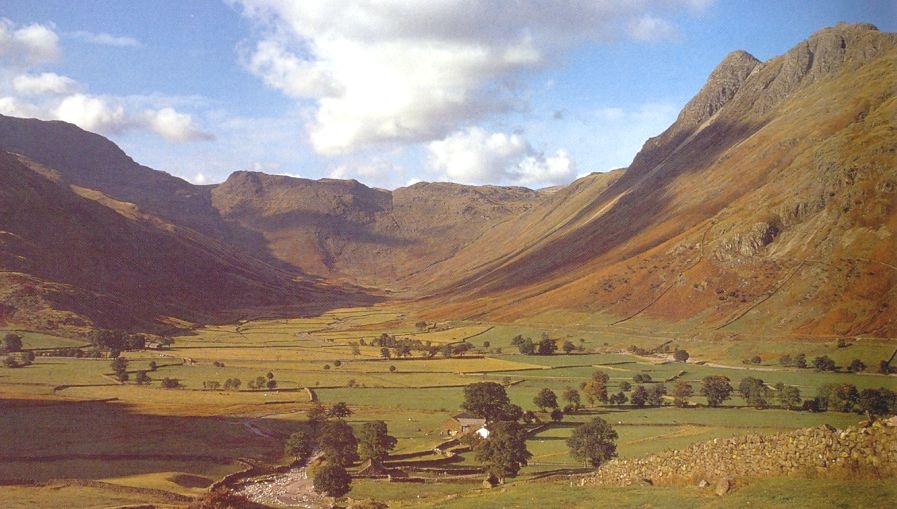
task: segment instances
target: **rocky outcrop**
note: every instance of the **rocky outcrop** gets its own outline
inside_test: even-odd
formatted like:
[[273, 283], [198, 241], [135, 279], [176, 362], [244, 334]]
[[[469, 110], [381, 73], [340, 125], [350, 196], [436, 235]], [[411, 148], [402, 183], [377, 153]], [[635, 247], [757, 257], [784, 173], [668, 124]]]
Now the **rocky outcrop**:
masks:
[[877, 423], [870, 427], [858, 427], [839, 430], [827, 425], [774, 435], [750, 435], [695, 444], [683, 450], [672, 450], [643, 458], [613, 460], [600, 468], [597, 473], [582, 482], [587, 485], [626, 486], [635, 484], [674, 485], [719, 483], [741, 478], [792, 476], [813, 478], [848, 477], [864, 477], [872, 474], [876, 477], [897, 477], [897, 428]]

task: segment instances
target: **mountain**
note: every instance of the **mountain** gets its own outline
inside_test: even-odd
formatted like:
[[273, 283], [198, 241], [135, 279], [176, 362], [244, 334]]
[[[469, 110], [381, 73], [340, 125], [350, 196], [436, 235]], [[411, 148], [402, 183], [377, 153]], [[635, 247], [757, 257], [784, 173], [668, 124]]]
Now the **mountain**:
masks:
[[431, 318], [546, 321], [558, 320], [601, 326], [637, 323], [702, 334], [896, 335], [897, 293], [897, 135], [897, 34], [881, 33], [873, 25], [840, 25], [817, 32], [781, 56], [762, 62], [742, 50], [728, 54], [667, 130], [648, 140], [627, 169], [588, 175], [565, 187], [536, 191], [523, 188], [424, 183], [389, 191], [340, 180], [309, 180], [239, 171], [217, 186], [199, 186], [137, 164], [108, 140], [65, 123], [0, 117], [0, 149], [19, 155], [3, 155], [0, 228], [0, 319], [21, 320], [36, 308], [41, 316], [92, 323], [158, 323], [173, 318], [202, 321], [245, 313], [316, 309], [397, 297]]
[[435, 314], [507, 320], [548, 316], [562, 310], [570, 320], [614, 324], [642, 317], [688, 329], [727, 332], [876, 335], [893, 336], [897, 331], [897, 245], [894, 234], [897, 223], [897, 97], [897, 35], [880, 32], [870, 25], [840, 25], [820, 31], [781, 56], [762, 63], [743, 51], [732, 53], [712, 72], [706, 84], [664, 133], [647, 141], [624, 174], [600, 193], [576, 183], [559, 197], [566, 209], [563, 221], [547, 221], [548, 202], [534, 208], [505, 229], [528, 229], [530, 241], [490, 251], [484, 247], [502, 245], [488, 235], [431, 271], [430, 277], [447, 281], [446, 290], [426, 304]]
[[209, 321], [235, 318], [256, 308], [285, 307], [296, 313], [316, 311], [325, 303], [372, 302], [338, 289], [324, 287], [300, 276], [271, 267], [211, 238], [148, 213], [133, 204], [115, 199], [95, 190], [65, 183], [59, 172], [8, 152], [0, 152], [0, 316], [4, 321], [41, 329], [84, 329], [91, 326], [155, 330], [180, 320]]

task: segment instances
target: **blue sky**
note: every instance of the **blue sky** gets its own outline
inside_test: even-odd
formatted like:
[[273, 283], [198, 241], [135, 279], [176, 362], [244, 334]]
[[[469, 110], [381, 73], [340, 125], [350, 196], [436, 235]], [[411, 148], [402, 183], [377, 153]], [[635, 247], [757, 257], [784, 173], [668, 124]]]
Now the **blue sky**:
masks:
[[393, 188], [420, 180], [537, 187], [567, 183], [579, 175], [627, 165], [646, 138], [662, 132], [726, 53], [741, 48], [764, 60], [779, 55], [820, 28], [842, 21], [870, 22], [887, 31], [897, 31], [897, 1], [718, 1], [710, 0], [505, 2], [384, 0], [379, 2], [330, 0], [294, 2], [282, 0], [106, 1], [5, 0], [0, 11], [0, 114], [66, 120], [109, 137], [139, 162], [201, 184], [223, 181], [232, 171], [248, 169], [313, 178], [355, 178], [371, 186]]

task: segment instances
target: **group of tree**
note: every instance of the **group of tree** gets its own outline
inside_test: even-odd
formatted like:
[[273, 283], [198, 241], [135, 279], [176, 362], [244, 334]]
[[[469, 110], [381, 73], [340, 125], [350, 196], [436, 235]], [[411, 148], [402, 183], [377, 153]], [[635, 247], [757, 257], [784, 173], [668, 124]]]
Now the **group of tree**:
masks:
[[5, 354], [3, 361], [3, 366], [9, 368], [16, 368], [30, 365], [34, 359], [34, 355], [33, 351], [23, 351], [23, 340], [21, 336], [15, 333], [7, 333], [0, 342], [0, 354]]
[[[114, 358], [118, 352], [126, 351], [141, 350], [145, 348], [149, 338], [143, 334], [127, 332], [119, 330], [95, 329], [89, 332], [87, 336], [88, 341], [98, 349], [112, 352]], [[168, 337], [163, 337], [158, 342], [165, 345], [169, 345], [173, 343], [172, 339]]]
[[291, 434], [284, 446], [285, 454], [299, 461], [308, 461], [317, 450], [322, 454], [322, 461], [309, 467], [315, 491], [322, 494], [336, 498], [344, 496], [351, 488], [351, 478], [345, 468], [360, 460], [369, 460], [380, 463], [384, 461], [397, 444], [397, 440], [389, 435], [386, 423], [382, 421], [374, 421], [363, 423], [357, 437], [352, 427], [342, 419], [353, 414], [345, 403], [339, 402], [328, 408], [318, 402], [307, 411], [308, 429]]
[[268, 371], [265, 376], [257, 376], [254, 380], [250, 380], [247, 385], [249, 390], [266, 390], [264, 389], [272, 390], [277, 388], [277, 382], [273, 372]]
[[538, 342], [534, 342], [532, 338], [528, 337], [525, 338], [521, 335], [514, 336], [511, 341], [512, 346], [516, 346], [521, 354], [528, 355], [552, 355], [558, 348], [556, 340], [550, 338], [547, 334], [543, 333], [541, 338]]
[[124, 382], [129, 379], [129, 375], [127, 371], [128, 363], [129, 363], [127, 359], [119, 356], [113, 359], [111, 363], [111, 367], [113, 371], [115, 379], [120, 382]]
[[[839, 368], [834, 360], [826, 355], [818, 356], [808, 362], [805, 353], [800, 353], [792, 357], [789, 353], [781, 356], [779, 360], [780, 365], [787, 367], [795, 367], [803, 369], [812, 367], [818, 371], [837, 371]], [[867, 370], [868, 367], [861, 359], [855, 358], [847, 365], [846, 370], [852, 373], [859, 373]], [[886, 361], [881, 362], [886, 363]]]
[[853, 412], [867, 415], [870, 419], [875, 417], [892, 414], [897, 414], [897, 392], [883, 387], [876, 389], [870, 388], [859, 390], [852, 384], [825, 384], [818, 389], [816, 397], [804, 402], [804, 409], [811, 411], [826, 411]]

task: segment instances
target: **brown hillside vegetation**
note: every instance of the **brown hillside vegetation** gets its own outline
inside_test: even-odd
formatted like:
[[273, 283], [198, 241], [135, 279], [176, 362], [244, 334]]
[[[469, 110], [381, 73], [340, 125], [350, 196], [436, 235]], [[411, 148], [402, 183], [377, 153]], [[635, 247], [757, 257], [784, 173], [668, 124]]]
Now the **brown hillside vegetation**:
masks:
[[637, 315], [695, 323], [705, 328], [728, 330], [737, 327], [816, 334], [855, 334], [894, 335], [897, 251], [893, 234], [897, 218], [897, 138], [894, 125], [897, 118], [897, 37], [864, 25], [842, 25], [820, 31], [785, 54], [762, 64], [743, 52], [731, 53], [712, 74], [710, 80], [665, 133], [648, 141], [622, 177], [603, 192], [590, 195], [591, 200], [569, 201], [566, 224], [538, 222], [539, 207], [519, 220], [544, 231], [537, 242], [491, 256], [495, 263], [476, 271], [477, 253], [490, 253], [486, 246], [501, 245], [494, 237], [483, 238], [437, 269], [439, 274], [464, 273], [462, 298], [442, 299], [444, 314], [514, 319], [557, 308], [606, 313], [611, 323]]
[[53, 179], [55, 172], [23, 158], [0, 152], [0, 290], [4, 321], [40, 328], [84, 327], [89, 325], [152, 328], [172, 317], [201, 321], [240, 316], [238, 311], [271, 306], [289, 306], [296, 311], [317, 309], [322, 302], [338, 302], [347, 296], [339, 290], [322, 288], [242, 255], [229, 247], [186, 228], [176, 226], [143, 212], [133, 204], [117, 201], [94, 190], [71, 188]]
[[647, 141], [628, 169], [588, 176], [560, 189], [533, 191], [524, 188], [423, 183], [389, 192], [352, 181], [299, 179], [238, 171], [222, 184], [201, 187], [139, 165], [108, 140], [65, 123], [0, 117], [0, 149], [21, 154], [40, 165], [3, 157], [3, 198], [0, 302], [7, 318], [22, 319], [24, 308], [41, 315], [72, 313], [76, 321], [147, 323], [167, 315], [196, 321], [270, 306], [303, 309], [377, 300], [349, 285], [363, 285], [372, 292], [418, 302], [425, 315], [440, 318], [530, 319], [559, 309], [573, 320], [612, 324], [643, 317], [702, 331], [894, 336], [897, 295], [897, 132], [897, 34], [883, 33], [868, 25], [841, 25], [820, 31], [781, 56], [762, 63], [742, 50], [727, 55], [665, 133]]

